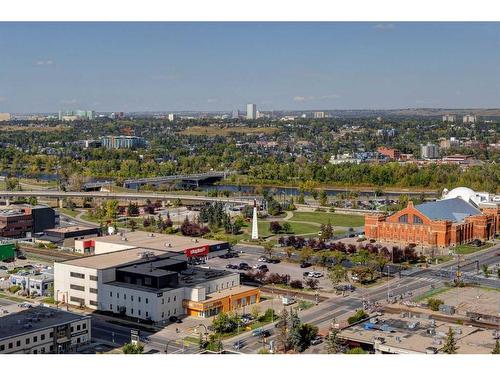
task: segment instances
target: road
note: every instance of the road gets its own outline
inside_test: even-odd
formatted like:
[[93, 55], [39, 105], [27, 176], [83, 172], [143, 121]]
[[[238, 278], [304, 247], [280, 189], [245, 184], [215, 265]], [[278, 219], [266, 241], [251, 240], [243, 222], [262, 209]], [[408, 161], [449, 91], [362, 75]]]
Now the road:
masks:
[[[321, 331], [325, 331], [333, 320], [346, 315], [351, 315], [355, 310], [363, 308], [363, 301], [371, 303], [377, 302], [386, 304], [388, 297], [393, 298], [399, 296], [408, 299], [415, 295], [431, 290], [431, 286], [436, 287], [442, 286], [450, 278], [439, 276], [439, 271], [448, 270], [455, 265], [451, 262], [441, 266], [418, 270], [411, 273], [407, 276], [397, 277], [387, 284], [378, 287], [359, 289], [345, 297], [333, 297], [310, 309], [297, 312], [302, 322], [318, 326]], [[235, 341], [240, 340], [244, 341], [244, 346], [240, 351], [244, 353], [255, 353], [265, 345], [269, 346], [271, 340], [276, 341], [276, 330], [273, 324], [268, 324], [263, 328], [272, 330], [272, 334], [267, 340], [267, 344], [263, 344], [260, 338], [252, 336], [251, 332], [246, 332], [236, 337], [223, 341], [224, 348], [231, 348]], [[498, 244], [485, 251], [474, 254], [468, 255], [464, 264], [478, 260], [480, 264], [495, 264], [500, 262], [500, 257], [496, 255], [500, 249], [500, 245]], [[477, 282], [488, 287], [492, 283], [500, 288], [500, 280], [478, 278]], [[469, 272], [474, 270], [474, 264], [462, 268], [463, 271]]]

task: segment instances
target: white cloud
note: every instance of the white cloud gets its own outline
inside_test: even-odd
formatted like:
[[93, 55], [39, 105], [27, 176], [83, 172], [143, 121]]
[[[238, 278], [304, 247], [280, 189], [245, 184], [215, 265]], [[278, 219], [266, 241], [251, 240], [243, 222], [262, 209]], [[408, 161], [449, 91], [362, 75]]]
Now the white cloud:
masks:
[[391, 23], [378, 23], [373, 26], [374, 29], [381, 30], [391, 30], [395, 29], [395, 25]]
[[296, 102], [303, 102], [307, 101], [314, 100], [314, 96], [296, 96], [292, 99]]
[[49, 59], [50, 60], [39, 60], [35, 62], [35, 65], [40, 66], [49, 66], [54, 64], [54, 61]]

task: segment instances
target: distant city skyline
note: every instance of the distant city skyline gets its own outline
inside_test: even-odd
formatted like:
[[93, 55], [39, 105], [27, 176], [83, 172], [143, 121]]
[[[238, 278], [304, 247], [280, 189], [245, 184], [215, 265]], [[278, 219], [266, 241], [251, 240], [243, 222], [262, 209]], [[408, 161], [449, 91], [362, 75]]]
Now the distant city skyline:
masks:
[[371, 22], [287, 23], [0, 23], [0, 112], [20, 113], [49, 112], [84, 109], [100, 112], [203, 111], [245, 111], [247, 103], [255, 103], [259, 111], [282, 110], [319, 110], [422, 108], [500, 108], [500, 23], [383, 23]]

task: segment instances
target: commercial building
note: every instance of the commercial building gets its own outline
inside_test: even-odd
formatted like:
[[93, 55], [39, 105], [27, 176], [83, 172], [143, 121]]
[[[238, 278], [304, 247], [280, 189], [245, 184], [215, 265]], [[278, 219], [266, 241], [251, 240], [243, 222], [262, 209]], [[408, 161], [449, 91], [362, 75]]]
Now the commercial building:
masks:
[[460, 141], [456, 138], [454, 137], [450, 137], [450, 139], [447, 139], [443, 138], [439, 140], [439, 147], [442, 149], [448, 149], [452, 147], [456, 147], [460, 146]]
[[485, 241], [491, 239], [500, 232], [500, 200], [486, 193], [477, 193], [470, 189], [461, 187], [450, 191], [444, 190], [442, 200], [415, 205], [409, 200], [407, 207], [391, 215], [369, 214], [365, 216], [365, 234], [367, 238], [385, 242], [404, 244], [414, 243], [421, 246], [443, 248], [471, 242], [475, 240]]
[[177, 115], [176, 115], [173, 113], [169, 113], [168, 116], [168, 120], [172, 122], [176, 120], [177, 120]]
[[434, 314], [432, 319], [427, 312], [403, 312], [398, 314], [386, 312], [382, 315], [353, 325], [339, 332], [339, 339], [344, 341], [348, 347], [360, 347], [365, 350], [377, 354], [436, 354], [443, 353], [442, 349], [446, 342], [447, 336], [450, 328], [454, 332], [457, 345], [457, 354], [490, 354], [494, 347], [496, 334], [494, 330], [475, 327], [471, 325], [462, 325], [451, 323], [445, 320], [440, 320], [438, 314]]
[[99, 228], [95, 228], [79, 225], [77, 226], [73, 226], [63, 227], [48, 229], [44, 230], [41, 234], [35, 236], [37, 242], [48, 242], [57, 244], [64, 247], [75, 247], [75, 240], [82, 240], [88, 238], [93, 238], [99, 235], [100, 231]]
[[437, 145], [430, 143], [429, 143], [425, 145], [421, 145], [421, 158], [426, 159], [435, 159], [439, 157], [439, 149]]
[[0, 317], [0, 354], [50, 354], [73, 353], [80, 347], [91, 341], [91, 317], [66, 311], [40, 306], [29, 307], [25, 305], [9, 305], [0, 307], [3, 313]]
[[105, 136], [101, 138], [102, 146], [108, 149], [132, 148], [141, 147], [144, 143], [144, 139], [140, 137], [134, 136]]
[[10, 121], [11, 120], [11, 116], [10, 113], [0, 113], [0, 122], [6, 121]]
[[222, 241], [211, 240], [202, 238], [195, 238], [183, 236], [162, 234], [139, 231], [134, 232], [122, 233], [99, 237], [88, 238], [81, 240], [75, 240], [75, 251], [82, 254], [89, 255], [97, 255], [115, 251], [119, 251], [136, 248], [146, 248], [155, 250], [172, 252], [186, 255], [188, 257], [194, 256], [196, 251], [198, 257], [206, 257], [211, 252], [231, 249], [229, 243]]
[[393, 160], [398, 160], [401, 158], [401, 154], [399, 150], [398, 149], [382, 147], [378, 147], [377, 150], [379, 153]]
[[326, 117], [325, 112], [313, 112], [313, 118], [318, 119], [322, 119]]
[[54, 228], [57, 220], [57, 216], [54, 209], [47, 206], [39, 205], [35, 206], [27, 205], [14, 205], [0, 210], [0, 236], [3, 237], [17, 238], [21, 237], [30, 236], [34, 233], [42, 232], [44, 229]]
[[257, 109], [256, 104], [247, 104], [247, 108], [246, 117], [247, 120], [253, 120], [257, 119]]
[[[260, 302], [260, 289], [240, 285], [240, 277], [238, 273], [221, 270], [188, 266], [187, 255], [177, 252], [140, 248], [114, 251], [63, 262], [55, 263], [55, 279], [56, 299], [60, 297], [69, 304], [113, 313], [147, 322], [162, 324], [168, 321], [169, 317], [186, 314], [207, 317], [239, 307]], [[190, 249], [191, 257], [206, 249]]]

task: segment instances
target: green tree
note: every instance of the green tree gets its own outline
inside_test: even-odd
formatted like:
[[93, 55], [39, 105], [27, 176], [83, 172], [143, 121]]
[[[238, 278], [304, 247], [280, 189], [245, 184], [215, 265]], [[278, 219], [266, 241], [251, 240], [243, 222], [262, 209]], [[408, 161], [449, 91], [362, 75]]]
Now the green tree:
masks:
[[492, 352], [492, 354], [500, 354], [500, 340], [497, 338], [495, 341], [495, 346]]
[[339, 329], [335, 327], [335, 319], [332, 323], [331, 327], [327, 336], [325, 340], [326, 342], [327, 353], [330, 354], [334, 354], [342, 352], [343, 346], [341, 341], [338, 335], [339, 335], [340, 330]]
[[286, 221], [282, 224], [282, 231], [286, 234], [290, 233], [292, 232], [292, 228], [290, 223]]
[[264, 249], [266, 254], [270, 257], [272, 256], [272, 251], [273, 253], [274, 246], [272, 242], [265, 242], [264, 245]]
[[139, 343], [137, 344], [132, 343], [128, 343], [123, 346], [122, 350], [124, 354], [142, 354], [144, 350], [144, 346], [143, 345]]
[[438, 311], [440, 305], [444, 304], [444, 301], [436, 298], [429, 298], [428, 300], [428, 304], [429, 308], [433, 311]]
[[353, 348], [346, 351], [346, 354], [366, 354], [368, 353], [361, 348], [359, 347], [356, 348]]
[[105, 206], [105, 212], [106, 218], [111, 219], [116, 219], [118, 215], [118, 201], [116, 200], [107, 200]]
[[450, 354], [456, 354], [458, 349], [455, 337], [455, 334], [451, 327], [450, 327], [447, 334], [446, 342], [442, 349], [441, 349], [443, 353]]
[[311, 258], [312, 254], [312, 249], [308, 246], [306, 246], [302, 248], [300, 254], [300, 260], [301, 262], [305, 262], [309, 260]]
[[327, 206], [328, 204], [328, 198], [327, 194], [325, 190], [322, 190], [320, 193], [319, 202], [321, 206]]
[[344, 267], [340, 264], [336, 264], [336, 265], [328, 269], [327, 276], [334, 286], [341, 282], [346, 281], [347, 281], [347, 271], [345, 267]]

